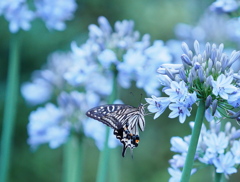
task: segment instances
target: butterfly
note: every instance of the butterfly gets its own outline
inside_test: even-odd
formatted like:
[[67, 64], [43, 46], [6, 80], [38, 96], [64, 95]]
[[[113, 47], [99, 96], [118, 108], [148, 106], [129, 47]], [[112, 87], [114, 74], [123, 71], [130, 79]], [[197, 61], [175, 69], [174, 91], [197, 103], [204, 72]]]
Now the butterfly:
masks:
[[141, 104], [137, 107], [134, 107], [129, 105], [121, 104], [111, 104], [107, 105], [104, 105], [92, 108], [85, 113], [89, 117], [99, 121], [114, 129], [113, 133], [120, 141], [123, 145], [122, 155], [124, 158], [127, 147], [128, 148], [130, 148], [132, 152], [134, 150], [133, 149], [137, 147], [140, 140], [138, 128], [139, 127], [141, 131], [144, 131], [145, 125], [144, 110], [144, 106], [145, 105]]

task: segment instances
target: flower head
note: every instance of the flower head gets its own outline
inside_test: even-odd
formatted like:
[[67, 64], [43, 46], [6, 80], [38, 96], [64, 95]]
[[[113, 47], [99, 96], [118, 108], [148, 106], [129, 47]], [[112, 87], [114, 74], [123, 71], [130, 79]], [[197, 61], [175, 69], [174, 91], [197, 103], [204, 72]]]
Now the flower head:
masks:
[[42, 18], [44, 22], [45, 22], [48, 29], [55, 29], [61, 31], [65, 29], [66, 27], [65, 22], [63, 21], [70, 20], [73, 18], [73, 14], [77, 7], [77, 5], [75, 2], [75, 0], [67, 0], [69, 1], [61, 0], [54, 0], [50, 1], [46, 0], [35, 0], [36, 11], [36, 15], [41, 18]]
[[239, 5], [237, 1], [233, 0], [216, 0], [215, 3], [214, 1], [210, 7], [210, 10], [213, 11], [217, 12], [218, 13], [230, 13], [237, 10], [239, 7]]
[[30, 29], [31, 27], [30, 22], [35, 18], [35, 14], [31, 11], [29, 9], [25, 0], [20, 0], [12, 1], [4, 0], [0, 2], [0, 16], [2, 13], [5, 17], [8, 22], [9, 20], [9, 28], [11, 33], [16, 33], [21, 29], [25, 30], [26, 31]]
[[[171, 61], [171, 56], [167, 48], [161, 40], [155, 41], [151, 46], [149, 34], [143, 35], [141, 39], [139, 32], [134, 30], [134, 22], [130, 20], [117, 21], [112, 28], [106, 18], [101, 16], [98, 20], [99, 26], [92, 24], [89, 27], [89, 37], [85, 44], [79, 47], [78, 47], [73, 44], [72, 49], [75, 57], [79, 60], [85, 60], [89, 64], [94, 63], [101, 66], [102, 75], [107, 75], [107, 79], [112, 79], [113, 75], [117, 73], [117, 79], [119, 84], [124, 88], [129, 88], [134, 80], [137, 87], [145, 90], [147, 94], [154, 94], [159, 95], [158, 88], [161, 86], [157, 79], [155, 72], [159, 64], [166, 63]], [[82, 73], [77, 71], [71, 74], [76, 78]], [[114, 74], [110, 75], [112, 71]]]
[[[240, 130], [236, 130], [236, 128], [231, 126], [231, 123], [229, 122], [226, 123], [224, 131], [221, 131], [220, 128], [221, 127], [219, 122], [213, 120], [213, 121], [209, 122], [209, 128], [204, 125], [202, 126], [194, 160], [198, 164], [199, 170], [204, 166], [209, 165], [214, 166], [216, 170], [216, 173], [222, 173], [226, 176], [237, 172], [236, 166], [240, 161], [240, 154], [239, 150], [240, 144], [239, 139], [240, 135], [238, 135]], [[184, 166], [186, 158], [187, 150], [189, 146], [191, 136], [187, 136], [183, 138], [177, 137], [171, 137], [171, 146], [172, 144], [171, 150], [177, 153], [173, 157], [169, 162], [172, 168], [176, 169], [180, 171]], [[194, 125], [194, 122], [189, 123], [192, 129]]]
[[[230, 108], [231, 110], [231, 105], [235, 107], [239, 107], [238, 91], [240, 78], [238, 73], [234, 73], [234, 70], [230, 67], [240, 58], [240, 52], [233, 51], [230, 57], [223, 53], [223, 44], [220, 44], [218, 48], [215, 44], [211, 45], [207, 43], [203, 52], [201, 54], [199, 42], [195, 41], [194, 46], [195, 54], [191, 51], [186, 43], [182, 43], [182, 49], [184, 53], [181, 57], [182, 61], [182, 64], [162, 64], [158, 70], [160, 82], [164, 86], [163, 90], [169, 97], [170, 102], [169, 107], [172, 111], [169, 116], [171, 118], [179, 117], [179, 121], [182, 123], [185, 121], [186, 117], [191, 115], [191, 111], [192, 105], [200, 100], [207, 102], [205, 116], [208, 121], [210, 121], [215, 117], [221, 118], [222, 114], [225, 118], [229, 113]], [[152, 110], [149, 112], [156, 112], [156, 110]], [[155, 97], [156, 102], [159, 98]], [[154, 101], [149, 104], [153, 105]]]

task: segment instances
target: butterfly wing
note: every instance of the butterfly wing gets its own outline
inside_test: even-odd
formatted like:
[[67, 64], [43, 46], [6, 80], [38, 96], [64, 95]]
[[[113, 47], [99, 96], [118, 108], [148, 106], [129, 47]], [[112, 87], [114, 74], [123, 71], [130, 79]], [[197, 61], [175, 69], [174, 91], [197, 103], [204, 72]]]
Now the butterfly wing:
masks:
[[114, 129], [119, 129], [123, 127], [123, 126], [128, 120], [131, 116], [132, 111], [135, 111], [137, 108], [127, 105], [121, 104], [112, 104], [110, 105], [104, 105], [93, 108], [86, 112], [86, 115], [101, 122]]
[[112, 104], [110, 105], [104, 105], [93, 108], [88, 111], [87, 111], [86, 115], [101, 122], [114, 129], [114, 135], [115, 135], [117, 139], [119, 139], [123, 146], [122, 156], [124, 157], [126, 149], [129, 148], [132, 150], [137, 147], [140, 140], [139, 136], [138, 127], [143, 131], [144, 131], [145, 124], [144, 113], [144, 108], [142, 104], [137, 108], [128, 105], [120, 104]]

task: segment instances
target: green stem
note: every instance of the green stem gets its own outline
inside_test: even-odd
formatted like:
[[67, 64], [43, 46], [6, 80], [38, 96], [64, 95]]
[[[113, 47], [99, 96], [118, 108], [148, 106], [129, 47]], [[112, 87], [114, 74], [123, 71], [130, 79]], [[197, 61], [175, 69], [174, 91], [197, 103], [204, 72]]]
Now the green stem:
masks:
[[78, 136], [73, 134], [71, 134], [67, 143], [65, 144], [64, 149], [64, 157], [63, 182], [80, 182], [82, 181], [83, 161], [82, 163], [83, 157], [83, 146], [82, 141], [80, 141]]
[[111, 171], [109, 175], [109, 179], [110, 177], [109, 181], [114, 182], [120, 182], [121, 177], [120, 174], [121, 168], [119, 164], [120, 164], [120, 157], [118, 148], [113, 148], [115, 149], [111, 149], [110, 158], [111, 156], [110, 164], [109, 164]]
[[8, 177], [11, 149], [11, 143], [13, 135], [14, 123], [15, 118], [17, 109], [18, 87], [18, 85], [19, 79], [18, 81], [19, 73], [19, 44], [17, 35], [13, 35], [12, 39], [10, 43], [10, 52], [9, 61], [8, 74], [6, 90], [5, 105], [4, 110], [3, 123], [2, 130], [0, 158], [0, 181], [3, 182], [7, 181]]
[[[106, 131], [105, 138], [104, 147], [100, 154], [100, 157], [98, 167], [96, 182], [105, 182], [107, 177], [108, 168], [109, 160], [110, 148], [109, 150], [108, 144], [110, 129], [109, 127], [106, 127]], [[109, 98], [109, 104], [111, 104], [116, 100], [117, 96], [117, 73], [115, 73], [114, 76], [113, 83], [112, 92]]]
[[221, 182], [222, 173], [219, 173], [215, 172], [215, 182]]
[[205, 108], [205, 103], [204, 101], [200, 101], [199, 105], [195, 119], [195, 122], [194, 127], [192, 131], [192, 134], [188, 151], [186, 159], [183, 170], [181, 178], [181, 182], [188, 182], [190, 178], [192, 168], [194, 160], [194, 158], [197, 146], [200, 133], [203, 120], [204, 116]]

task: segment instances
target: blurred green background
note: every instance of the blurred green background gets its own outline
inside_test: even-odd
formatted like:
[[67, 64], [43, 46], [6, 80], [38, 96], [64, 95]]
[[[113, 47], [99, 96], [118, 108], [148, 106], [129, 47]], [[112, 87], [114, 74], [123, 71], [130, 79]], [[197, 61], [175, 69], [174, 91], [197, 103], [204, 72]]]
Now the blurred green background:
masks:
[[[141, 34], [149, 33], [153, 40], [160, 39], [165, 41], [175, 38], [173, 29], [176, 24], [182, 22], [194, 25], [212, 1], [182, 0], [118, 0], [77, 0], [78, 7], [73, 20], [67, 22], [67, 28], [64, 32], [48, 31], [42, 21], [34, 21], [31, 30], [27, 32], [21, 32], [21, 54], [20, 77], [20, 83], [30, 80], [31, 73], [35, 70], [39, 69], [46, 63], [47, 57], [50, 53], [59, 50], [69, 50], [71, 41], [77, 40], [83, 43], [87, 38], [88, 32], [88, 25], [93, 23], [97, 25], [97, 18], [104, 15], [110, 22], [112, 26], [116, 20], [131, 19], [135, 21], [135, 30], [139, 30]], [[168, 162], [174, 153], [170, 151], [170, 138], [173, 136], [183, 136], [191, 134], [188, 122], [194, 119], [190, 117], [184, 124], [180, 124], [177, 119], [168, 119], [169, 110], [160, 117], [156, 120], [152, 120], [152, 115], [146, 117], [146, 127], [145, 132], [141, 133], [141, 141], [139, 147], [134, 150], [134, 158], [132, 159], [129, 150], [125, 158], [121, 158], [121, 146], [116, 149], [119, 155], [118, 161], [120, 174], [120, 181], [129, 182], [163, 182], [168, 181], [170, 176], [167, 170], [169, 166]], [[26, 141], [28, 137], [26, 127], [28, 123], [28, 117], [30, 112], [36, 108], [27, 106], [22, 97], [19, 94], [18, 108], [12, 148], [12, 153], [10, 175], [10, 182], [22, 181], [27, 182], [33, 181], [38, 182], [57, 182], [61, 181], [62, 173], [62, 157], [63, 151], [62, 147], [54, 150], [50, 149], [47, 145], [40, 146], [38, 150], [34, 152], [31, 151]], [[8, 30], [8, 24], [4, 18], [0, 16], [0, 118], [2, 118], [7, 73], [10, 34]], [[99, 155], [99, 152], [92, 139], [84, 139], [85, 147], [84, 149], [85, 155], [83, 162], [84, 170], [84, 182], [90, 182], [95, 181]], [[137, 106], [139, 103], [140, 94], [144, 92], [131, 87], [131, 89], [122, 91], [121, 98], [127, 104]], [[214, 169], [209, 167], [199, 171], [192, 176], [191, 181], [195, 182], [210, 181], [212, 175], [209, 171]], [[240, 174], [235, 174], [231, 176], [229, 181], [235, 182], [240, 180]], [[0, 121], [0, 127], [2, 127], [2, 119]], [[130, 93], [134, 92], [134, 98]], [[114, 151], [110, 154], [115, 155]]]

